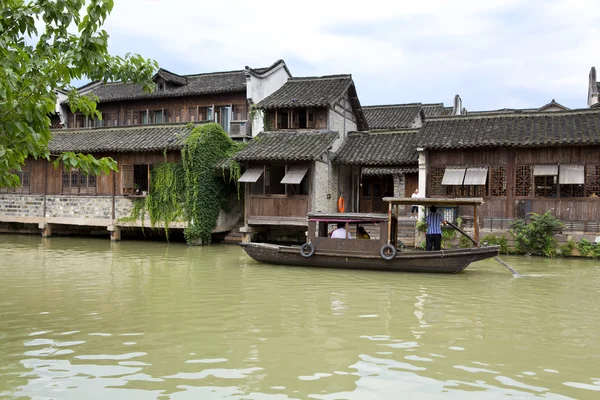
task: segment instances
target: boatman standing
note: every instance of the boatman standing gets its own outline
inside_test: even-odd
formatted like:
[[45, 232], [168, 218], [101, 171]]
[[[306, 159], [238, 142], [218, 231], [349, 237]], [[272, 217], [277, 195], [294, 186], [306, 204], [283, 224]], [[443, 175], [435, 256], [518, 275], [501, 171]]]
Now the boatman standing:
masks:
[[441, 225], [447, 223], [447, 221], [443, 219], [441, 215], [437, 213], [437, 209], [433, 204], [429, 209], [429, 213], [426, 217], [427, 228], [426, 237], [426, 251], [436, 251], [441, 249], [441, 242], [442, 236]]

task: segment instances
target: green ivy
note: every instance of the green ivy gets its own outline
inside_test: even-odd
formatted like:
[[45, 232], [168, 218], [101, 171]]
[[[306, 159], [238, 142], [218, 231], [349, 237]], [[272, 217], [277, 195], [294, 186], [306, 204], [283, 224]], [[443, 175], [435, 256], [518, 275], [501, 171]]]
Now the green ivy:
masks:
[[[161, 223], [169, 240], [169, 226], [172, 222], [181, 221], [189, 222], [183, 234], [189, 244], [200, 240], [204, 243], [210, 243], [212, 231], [215, 227], [219, 212], [225, 208], [234, 188], [233, 182], [239, 182], [241, 171], [240, 164], [230, 157], [244, 147], [244, 143], [234, 142], [216, 122], [199, 126], [193, 129], [182, 150], [182, 163], [177, 164], [166, 162], [155, 165], [151, 172], [150, 193], [144, 198], [136, 200], [132, 211], [129, 217], [121, 218], [123, 222], [132, 222], [142, 219], [142, 229], [146, 213], [150, 218], [152, 228]], [[222, 176], [217, 175], [217, 163], [228, 158], [229, 173], [227, 177], [224, 168]], [[239, 199], [240, 193], [240, 184], [236, 184]]]
[[[211, 123], [196, 127], [189, 136], [182, 151], [182, 163], [184, 171], [184, 195], [183, 199], [186, 219], [189, 223], [184, 233], [187, 242], [191, 243], [199, 240], [207, 244], [211, 242], [212, 231], [215, 227], [219, 212], [226, 206], [231, 190], [231, 181], [239, 181], [240, 167], [235, 161], [230, 161], [230, 176], [229, 181], [215, 174], [219, 162], [230, 157], [242, 148], [243, 144], [234, 142], [223, 130], [219, 124]], [[239, 196], [239, 183], [237, 188]]]
[[561, 245], [559, 249], [560, 253], [561, 256], [568, 257], [572, 255], [573, 251], [576, 247], [576, 243], [572, 240], [568, 240], [567, 242]]

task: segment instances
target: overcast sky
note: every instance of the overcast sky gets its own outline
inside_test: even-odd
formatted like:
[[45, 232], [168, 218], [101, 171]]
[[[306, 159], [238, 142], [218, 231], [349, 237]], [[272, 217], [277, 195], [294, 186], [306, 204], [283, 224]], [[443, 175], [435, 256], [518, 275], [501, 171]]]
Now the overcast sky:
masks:
[[105, 27], [111, 37], [110, 50], [114, 55], [135, 52], [158, 61], [161, 67], [180, 74], [222, 71], [267, 66], [283, 58], [294, 76], [307, 76], [352, 73], [362, 105], [419, 102], [443, 102], [450, 106], [455, 93], [461, 95], [463, 106], [472, 111], [485, 109], [539, 107], [554, 99], [563, 105], [573, 108], [586, 107], [589, 69], [594, 65], [600, 68], [600, 7], [595, 0], [417, 0], [413, 1], [353, 0], [254, 1], [138, 0], [115, 0], [115, 7]]

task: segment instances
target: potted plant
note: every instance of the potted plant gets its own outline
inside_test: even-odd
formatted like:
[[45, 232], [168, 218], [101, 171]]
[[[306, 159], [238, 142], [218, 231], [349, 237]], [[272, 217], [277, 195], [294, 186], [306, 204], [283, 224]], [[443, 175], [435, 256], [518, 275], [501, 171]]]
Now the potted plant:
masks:
[[140, 185], [136, 183], [134, 183], [134, 186], [133, 184], [135, 194], [140, 194]]

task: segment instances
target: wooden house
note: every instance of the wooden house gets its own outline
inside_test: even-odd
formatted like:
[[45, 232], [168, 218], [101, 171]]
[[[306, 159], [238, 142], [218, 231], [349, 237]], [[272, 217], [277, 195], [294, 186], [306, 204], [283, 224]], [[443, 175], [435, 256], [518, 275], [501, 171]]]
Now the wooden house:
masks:
[[78, 89], [81, 94], [89, 94], [97, 96], [99, 100], [97, 109], [101, 112], [102, 118], [89, 118], [79, 113], [71, 113], [68, 107], [68, 102], [63, 96], [59, 111], [64, 127], [74, 129], [81, 128], [104, 127], [208, 121], [218, 122], [233, 139], [245, 139], [252, 136], [252, 123], [249, 119], [250, 103], [258, 101], [279, 88], [291, 75], [283, 60], [279, 60], [267, 68], [246, 68], [242, 70], [185, 75], [180, 75], [161, 68], [153, 78], [157, 89], [151, 93], [144, 93], [141, 87], [131, 83], [113, 82], [109, 83], [93, 82]]
[[[52, 163], [42, 159], [30, 159], [18, 174], [21, 179], [21, 186], [17, 188], [0, 188], [0, 223], [14, 223], [42, 228], [44, 236], [49, 236], [53, 228], [59, 231], [72, 232], [75, 226], [102, 229], [107, 233], [111, 232], [113, 239], [119, 239], [122, 226], [149, 226], [149, 221], [121, 222], [121, 218], [130, 216], [134, 200], [143, 197], [152, 190], [150, 176], [152, 166], [163, 161], [180, 162], [181, 156], [180, 151], [192, 128], [189, 124], [119, 126], [106, 128], [64, 129], [54, 131], [49, 147], [51, 154], [59, 154], [66, 151], [80, 152], [98, 157], [110, 156], [117, 161], [119, 171], [97, 176], [86, 175], [75, 169], [55, 168]], [[240, 210], [234, 207], [227, 213], [221, 213], [215, 232], [226, 232], [237, 226], [241, 216]], [[186, 223], [174, 223], [171, 228], [184, 228]]]
[[[529, 212], [543, 213], [549, 210], [560, 219], [576, 225], [578, 230], [598, 233], [600, 219], [600, 110], [594, 108], [577, 110], [499, 114], [481, 114], [427, 119], [417, 135], [414, 142], [419, 154], [419, 189], [429, 197], [483, 197], [486, 203], [481, 207], [482, 217], [489, 220], [525, 218]], [[458, 214], [469, 216], [470, 210], [461, 208]]]
[[257, 104], [258, 109], [263, 110], [266, 129], [253, 140], [234, 158], [244, 164], [245, 172], [241, 178], [245, 185], [245, 231], [247, 241], [254, 232], [268, 230], [273, 227], [283, 227], [300, 226], [299, 233], [303, 239], [307, 224], [306, 214], [310, 211], [336, 211], [339, 197], [347, 195], [346, 211], [353, 211], [357, 205], [351, 200], [352, 185], [357, 183], [358, 172], [351, 167], [334, 165], [331, 158], [346, 138], [349, 131], [363, 130], [367, 127], [351, 75], [335, 75], [321, 77], [291, 78], [278, 90]]
[[[50, 235], [52, 225], [58, 230], [71, 226], [99, 227], [111, 230], [113, 238], [118, 239], [121, 225], [120, 218], [129, 216], [135, 198], [152, 192], [150, 173], [152, 165], [166, 159], [172, 162], [180, 162], [180, 150], [190, 130], [187, 123], [218, 122], [233, 139], [246, 140], [252, 136], [252, 124], [249, 120], [249, 107], [255, 101], [259, 101], [281, 87], [291, 76], [284, 61], [280, 60], [266, 68], [247, 68], [243, 70], [187, 75], [179, 75], [161, 68], [153, 77], [157, 89], [152, 93], [144, 93], [138, 85], [118, 82], [110, 83], [93, 82], [78, 89], [81, 94], [94, 94], [100, 100], [97, 107], [103, 118], [91, 119], [79, 113], [70, 113], [65, 92], [57, 93], [59, 103], [55, 114], [51, 115], [52, 128], [64, 127], [52, 130], [53, 138], [49, 145], [50, 151], [56, 155], [66, 151], [81, 152], [99, 157], [110, 156], [117, 161], [119, 172], [97, 176], [87, 176], [76, 170], [55, 169], [49, 161], [30, 159], [18, 174], [22, 185], [17, 188], [0, 188], [0, 224], [35, 224], [44, 230], [44, 235]], [[230, 214], [221, 213], [216, 231], [226, 231], [236, 227], [241, 217], [238, 205], [233, 203]], [[142, 220], [128, 225], [141, 226]], [[183, 228], [184, 224], [177, 223], [174, 227]]]
[[387, 205], [382, 201], [382, 197], [409, 197], [418, 186], [418, 158], [413, 141], [414, 137], [427, 118], [452, 115], [453, 109], [440, 103], [425, 104], [420, 103], [362, 106], [369, 130], [364, 132], [354, 132], [349, 134], [347, 139], [336, 154], [335, 163], [360, 168], [360, 181], [353, 195], [359, 212], [387, 212]]

